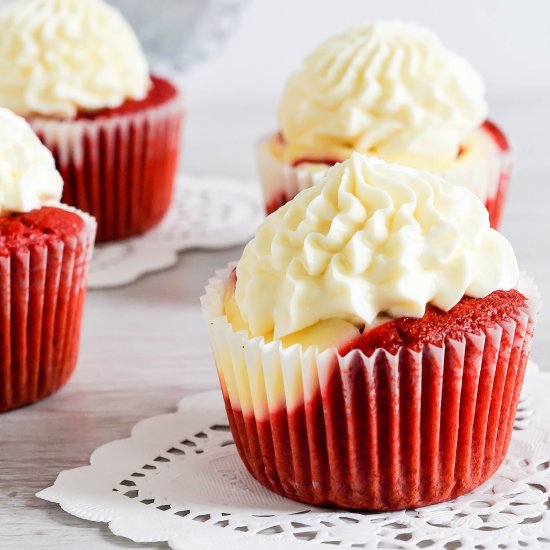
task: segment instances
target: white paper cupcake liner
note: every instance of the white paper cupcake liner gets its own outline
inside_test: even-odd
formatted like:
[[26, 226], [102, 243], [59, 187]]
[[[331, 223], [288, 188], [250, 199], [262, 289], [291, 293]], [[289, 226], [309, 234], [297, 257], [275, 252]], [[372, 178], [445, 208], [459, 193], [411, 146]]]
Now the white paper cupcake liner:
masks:
[[250, 472], [263, 484], [286, 497], [313, 504], [365, 509], [394, 509], [424, 505], [453, 498], [478, 486], [498, 468], [507, 450], [540, 300], [533, 281], [522, 276], [519, 290], [528, 297], [528, 306], [515, 320], [497, 324], [478, 334], [466, 334], [461, 341], [448, 340], [442, 347], [426, 346], [419, 352], [403, 346], [395, 356], [380, 348], [369, 358], [356, 349], [342, 357], [333, 349], [318, 353], [315, 348], [302, 349], [300, 345], [284, 349], [279, 342], [265, 343], [262, 338], [249, 338], [246, 332], [234, 332], [223, 313], [223, 297], [231, 266], [209, 281], [202, 303], [230, 423], [240, 455]]

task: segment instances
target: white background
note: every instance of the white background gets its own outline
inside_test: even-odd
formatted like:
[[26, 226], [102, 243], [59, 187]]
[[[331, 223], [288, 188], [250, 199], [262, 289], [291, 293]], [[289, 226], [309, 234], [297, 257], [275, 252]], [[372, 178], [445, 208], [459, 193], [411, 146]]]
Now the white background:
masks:
[[550, 92], [550, 2], [543, 0], [258, 0], [251, 0], [237, 33], [231, 40], [223, 53], [214, 60], [195, 69], [191, 76], [192, 90], [204, 99], [235, 98], [256, 100], [261, 97], [272, 101], [278, 97], [288, 73], [298, 68], [303, 57], [325, 38], [351, 26], [378, 19], [401, 19], [415, 22], [433, 30], [448, 47], [465, 56], [484, 77], [490, 97], [504, 93], [526, 93], [543, 90]]

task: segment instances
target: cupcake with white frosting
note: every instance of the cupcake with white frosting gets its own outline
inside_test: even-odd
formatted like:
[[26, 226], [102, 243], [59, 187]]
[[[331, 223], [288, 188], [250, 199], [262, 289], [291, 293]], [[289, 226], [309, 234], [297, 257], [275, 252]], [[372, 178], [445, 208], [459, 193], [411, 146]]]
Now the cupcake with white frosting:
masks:
[[331, 38], [317, 48], [304, 62], [301, 70], [289, 78], [279, 107], [278, 118], [281, 131], [261, 141], [258, 150], [260, 171], [268, 213], [274, 211], [302, 189], [314, 184], [329, 166], [346, 159], [355, 151], [440, 174], [450, 181], [467, 187], [486, 204], [493, 227], [498, 226], [506, 192], [511, 165], [509, 146], [504, 134], [488, 119], [483, 80], [467, 61], [444, 47], [434, 34], [413, 24], [389, 21], [360, 26]]
[[267, 487], [289, 498], [316, 505], [378, 510], [417, 507], [454, 498], [477, 487], [495, 472], [506, 455], [539, 305], [538, 293], [532, 281], [520, 274], [512, 247], [500, 233], [490, 227], [487, 209], [472, 192], [433, 174], [356, 153], [329, 169], [319, 183], [304, 191], [266, 218], [236, 265], [220, 272], [209, 283], [202, 303], [230, 424], [239, 453], [251, 474]]
[[63, 201], [98, 217], [98, 241], [121, 239], [142, 233], [161, 221], [170, 205], [179, 153], [183, 109], [181, 95], [175, 86], [167, 80], [150, 75], [148, 65], [135, 34], [118, 10], [101, 0], [17, 0], [0, 10], [0, 104], [25, 117], [54, 156], [65, 183]]
[[5, 109], [0, 110], [0, 412], [32, 403], [59, 389], [71, 375], [77, 363], [82, 313], [86, 290], [87, 271], [93, 248], [96, 226], [95, 220], [89, 215], [60, 203], [63, 182], [50, 151], [43, 145], [24, 119]]

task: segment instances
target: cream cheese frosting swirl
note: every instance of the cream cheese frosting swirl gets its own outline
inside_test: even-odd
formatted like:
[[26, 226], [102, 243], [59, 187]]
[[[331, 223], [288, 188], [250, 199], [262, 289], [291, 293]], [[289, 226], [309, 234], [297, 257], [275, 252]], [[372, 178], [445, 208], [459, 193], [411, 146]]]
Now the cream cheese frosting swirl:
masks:
[[21, 115], [36, 114], [67, 118], [75, 117], [78, 112], [118, 107], [127, 99], [142, 99], [147, 95], [150, 85], [148, 66], [135, 34], [118, 10], [101, 0], [18, 0], [0, 10], [0, 104]]
[[346, 161], [330, 168], [321, 183], [304, 191], [267, 218], [258, 229], [255, 237], [246, 247], [237, 268], [236, 303], [253, 336], [274, 334], [277, 339], [331, 318], [345, 319], [358, 325], [375, 323], [380, 316], [401, 317], [422, 317], [428, 303], [448, 311], [466, 295], [477, 298], [485, 297], [496, 290], [509, 290], [517, 284], [519, 277], [518, 265], [512, 247], [502, 235], [490, 227], [488, 214], [482, 202], [466, 188], [454, 185], [435, 175], [356, 153]]
[[0, 215], [29, 212], [40, 207], [50, 205], [54, 206], [59, 204], [62, 195], [63, 183], [61, 176], [56, 169], [54, 159], [50, 151], [43, 145], [25, 120], [6, 109], [0, 108]]
[[279, 109], [278, 118], [287, 145], [285, 149], [286, 161], [294, 162], [302, 158], [344, 160], [354, 151], [371, 154], [391, 161], [431, 170], [443, 170], [456, 158], [462, 139], [483, 122], [487, 114], [483, 80], [467, 61], [444, 47], [433, 33], [409, 23], [388, 21], [375, 23], [356, 28], [327, 40], [306, 59], [301, 70], [289, 78]]

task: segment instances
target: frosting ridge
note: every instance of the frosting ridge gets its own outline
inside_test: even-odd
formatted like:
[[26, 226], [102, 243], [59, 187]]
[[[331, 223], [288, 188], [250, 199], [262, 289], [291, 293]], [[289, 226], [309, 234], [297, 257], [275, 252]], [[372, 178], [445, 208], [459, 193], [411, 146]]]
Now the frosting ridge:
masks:
[[236, 303], [253, 336], [273, 334], [277, 339], [330, 318], [344, 319], [358, 325], [372, 325], [380, 316], [401, 317], [422, 317], [428, 303], [448, 311], [465, 295], [481, 299], [496, 290], [509, 290], [517, 284], [519, 271], [512, 247], [501, 234], [490, 228], [488, 214], [482, 202], [465, 188], [450, 183], [435, 175], [356, 153], [346, 161], [330, 168], [321, 182], [301, 193], [266, 219], [245, 249], [237, 268]]
[[485, 120], [487, 112], [482, 79], [466, 60], [445, 48], [434, 34], [413, 24], [396, 21], [383, 21], [351, 29], [329, 39], [318, 47], [304, 62], [301, 70], [288, 79], [277, 116], [286, 142], [286, 161], [294, 162], [300, 159], [331, 158], [345, 159], [354, 151], [371, 154], [395, 162], [431, 170], [441, 170], [456, 158], [462, 139]]
[[54, 159], [50, 151], [43, 145], [25, 120], [6, 109], [0, 107], [0, 215], [28, 212], [43, 206], [54, 206], [59, 204], [62, 195], [63, 183], [61, 176], [56, 169]]
[[101, 0], [17, 0], [0, 10], [0, 32], [2, 36], [0, 43], [0, 104], [21, 115], [37, 114], [69, 118], [75, 117], [80, 110], [87, 111], [118, 107], [127, 99], [142, 99], [147, 95], [150, 85], [148, 65], [135, 34], [118, 10]]

